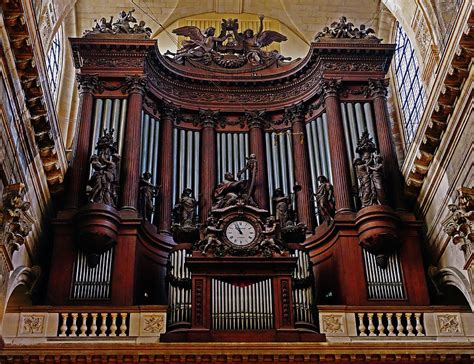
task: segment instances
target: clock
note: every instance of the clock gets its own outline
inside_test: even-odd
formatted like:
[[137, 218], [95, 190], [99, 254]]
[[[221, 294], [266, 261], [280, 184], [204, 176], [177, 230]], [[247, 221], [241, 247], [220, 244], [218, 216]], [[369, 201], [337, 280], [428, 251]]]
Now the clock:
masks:
[[245, 220], [234, 220], [229, 223], [225, 229], [225, 234], [227, 239], [233, 244], [237, 246], [242, 247], [249, 245], [256, 239], [256, 230], [254, 226], [249, 222]]

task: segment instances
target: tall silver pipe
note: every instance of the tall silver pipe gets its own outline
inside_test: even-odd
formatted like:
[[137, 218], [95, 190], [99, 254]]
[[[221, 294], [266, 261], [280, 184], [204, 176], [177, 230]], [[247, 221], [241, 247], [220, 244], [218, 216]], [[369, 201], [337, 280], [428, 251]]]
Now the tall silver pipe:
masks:
[[94, 152], [95, 145], [101, 133], [101, 121], [103, 109], [103, 100], [101, 99], [95, 99], [94, 125], [93, 134], [91, 149], [91, 154], [95, 153]]
[[233, 146], [232, 151], [233, 149], [234, 170], [234, 175], [236, 176], [238, 171], [240, 167], [240, 162], [241, 162], [240, 158], [238, 142], [238, 134], [236, 133], [232, 133], [232, 140]]
[[227, 155], [227, 162], [229, 171], [235, 175], [234, 169], [233, 152], [232, 136], [231, 133], [226, 133], [227, 141], [227, 151], [226, 149]]
[[294, 185], [295, 185], [294, 170], [293, 150], [292, 139], [291, 131], [289, 130], [288, 130], [285, 135], [287, 154], [288, 167], [289, 173], [288, 171], [289, 179], [289, 190], [292, 190]]
[[331, 159], [331, 157], [329, 146], [328, 127], [327, 114], [323, 112], [322, 116], [323, 124], [322, 122], [323, 129], [324, 145], [326, 157], [327, 165], [326, 174], [329, 180], [332, 181]]
[[193, 160], [193, 138], [192, 131], [188, 130], [186, 134], [186, 184], [185, 188], [192, 188], [192, 182]]
[[147, 167], [148, 145], [148, 136], [149, 130], [150, 118], [148, 114], [144, 114], [144, 116], [142, 120], [143, 130], [141, 144], [141, 160], [140, 167], [141, 173], [145, 172]]
[[158, 173], [158, 151], [159, 141], [160, 125], [158, 121], [154, 119], [155, 125], [156, 123], [155, 132], [155, 136], [154, 141], [155, 139], [155, 145], [153, 145], [153, 165], [152, 172], [153, 184], [156, 186], [158, 179], [157, 175]]
[[[272, 198], [274, 189], [273, 168], [271, 154], [271, 138], [270, 133], [265, 133], [265, 144], [267, 168], [268, 184], [269, 190], [269, 194], [270, 198]], [[274, 204], [270, 203], [270, 211], [273, 215], [273, 205]]]
[[322, 126], [323, 121], [322, 117], [318, 117], [317, 120], [317, 125], [318, 145], [319, 153], [321, 161], [321, 168], [322, 174], [325, 174], [328, 169], [327, 164], [327, 159], [325, 146], [324, 146], [326, 141], [324, 139], [323, 124]]
[[230, 172], [230, 169], [227, 163], [227, 147], [228, 149], [227, 142], [226, 133], [221, 133], [221, 137], [222, 159], [222, 171], [221, 176], [219, 176], [221, 182], [225, 173]]
[[242, 169], [245, 165], [245, 155], [246, 157], [245, 148], [245, 140], [244, 142], [245, 134], [243, 133], [239, 133], [238, 135], [239, 155], [239, 161], [240, 161], [239, 165], [239, 169]]
[[194, 167], [193, 169], [194, 171], [193, 176], [194, 174], [193, 190], [195, 194], [195, 197], [198, 198], [199, 191], [200, 185], [199, 187], [200, 169], [199, 163], [200, 159], [200, 136], [199, 132], [194, 132], [194, 159], [193, 163]]
[[174, 128], [173, 131], [173, 144], [172, 148], [173, 160], [173, 185], [172, 194], [173, 205], [175, 204], [177, 200], [177, 196], [178, 174], [178, 129]]
[[102, 130], [105, 129], [106, 129], [110, 130], [111, 126], [110, 124], [111, 118], [112, 104], [112, 100], [110, 99], [105, 99], [104, 111], [102, 121]]
[[[216, 138], [217, 166], [217, 181], [218, 183], [221, 182], [221, 179], [224, 172], [223, 173], [222, 166], [222, 150], [220, 134], [218, 133]], [[202, 172], [205, 173], [205, 171]]]
[[314, 141], [314, 137], [312, 133], [311, 124], [311, 122], [306, 124], [306, 133], [308, 140], [308, 151], [310, 163], [311, 182], [313, 191], [314, 193], [317, 189], [317, 183], [316, 178], [317, 180], [317, 174], [315, 166], [314, 151], [315, 146]]
[[377, 135], [375, 129], [375, 125], [373, 116], [372, 107], [371, 103], [366, 102], [363, 106], [366, 123], [368, 132], [373, 138], [374, 142], [377, 148], [378, 144]]
[[179, 180], [178, 184], [179, 188], [177, 192], [177, 196], [179, 199], [180, 194], [181, 194], [185, 187], [186, 161], [186, 131], [184, 130], [180, 130], [179, 139], [180, 137], [180, 144], [179, 149], [180, 147], [179, 153], [180, 157], [179, 168]]
[[364, 130], [368, 130], [367, 126], [362, 107], [361, 103], [355, 103], [355, 105], [354, 105], [357, 121], [359, 133], [359, 139], [364, 131]]
[[120, 108], [121, 100], [119, 99], [115, 99], [113, 100], [113, 104], [112, 117], [111, 126], [114, 130], [116, 134], [115, 133], [116, 137], [118, 135], [120, 119]]
[[121, 107], [120, 126], [119, 131], [117, 131], [118, 139], [118, 144], [119, 154], [123, 154], [122, 153], [124, 138], [125, 128], [127, 112], [127, 100], [123, 99], [121, 103]]
[[272, 133], [272, 154], [273, 164], [272, 162], [273, 168], [273, 175], [275, 183], [275, 189], [279, 187], [283, 188], [283, 186], [280, 177], [281, 179], [279, 160], [278, 145], [279, 141], [276, 133]]
[[288, 167], [286, 157], [286, 145], [285, 134], [281, 134], [280, 139], [278, 144], [279, 148], [279, 152], [280, 160], [279, 160], [281, 168], [282, 186], [285, 195], [288, 195], [289, 191], [288, 190], [288, 179], [289, 181], [288, 174]]
[[154, 119], [150, 118], [149, 132], [148, 143], [148, 149], [147, 162], [146, 171], [150, 172], [151, 174], [153, 167], [153, 149], [155, 142], [154, 138], [155, 136], [155, 129], [156, 123]]

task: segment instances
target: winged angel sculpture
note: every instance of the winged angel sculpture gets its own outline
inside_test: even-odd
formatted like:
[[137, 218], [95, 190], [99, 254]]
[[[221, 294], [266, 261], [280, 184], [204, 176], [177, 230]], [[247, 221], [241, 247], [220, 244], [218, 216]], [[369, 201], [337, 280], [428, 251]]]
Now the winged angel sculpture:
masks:
[[291, 60], [291, 58], [282, 56], [278, 51], [274, 50], [269, 52], [261, 49], [275, 42], [287, 41], [287, 37], [278, 32], [269, 30], [263, 31], [263, 23], [264, 15], [259, 15], [260, 25], [256, 35], [252, 29], [247, 29], [243, 32], [238, 32], [239, 23], [237, 19], [223, 19], [221, 25], [221, 33], [216, 37], [216, 30], [213, 26], [208, 28], [203, 32], [198, 28], [194, 26], [184, 26], [173, 30], [174, 34], [187, 37], [191, 39], [183, 41], [183, 46], [175, 53], [167, 51], [166, 55], [170, 56], [175, 62], [183, 64], [187, 59], [203, 63], [209, 65], [213, 62], [220, 66], [227, 68], [234, 68], [241, 67], [248, 63], [255, 66], [276, 61], [278, 65], [285, 61]]

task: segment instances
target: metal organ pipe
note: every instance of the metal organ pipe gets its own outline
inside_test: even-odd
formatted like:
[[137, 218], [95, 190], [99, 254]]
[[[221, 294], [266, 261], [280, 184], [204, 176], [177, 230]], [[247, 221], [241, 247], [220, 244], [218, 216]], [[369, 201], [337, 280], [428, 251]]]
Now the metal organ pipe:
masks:
[[310, 324], [314, 324], [314, 312], [312, 311], [313, 305], [313, 290], [312, 283], [310, 279], [311, 275], [311, 268], [309, 258], [306, 252], [299, 250], [295, 250], [291, 255], [297, 258], [297, 266], [293, 273], [293, 280], [299, 281], [299, 285], [294, 285], [293, 290], [293, 302], [295, 318], [295, 322], [305, 322]]
[[[236, 176], [239, 170], [245, 166], [247, 157], [249, 153], [248, 144], [248, 133], [237, 133], [219, 132], [217, 135], [217, 169], [218, 173], [217, 178], [218, 182], [221, 182], [226, 172], [229, 172]], [[248, 173], [246, 171], [246, 177], [248, 177]]]

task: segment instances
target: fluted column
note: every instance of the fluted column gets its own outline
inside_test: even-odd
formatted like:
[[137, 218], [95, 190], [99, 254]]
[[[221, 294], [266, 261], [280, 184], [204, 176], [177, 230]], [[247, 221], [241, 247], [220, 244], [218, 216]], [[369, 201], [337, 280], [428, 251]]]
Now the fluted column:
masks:
[[268, 183], [265, 149], [265, 138], [263, 129], [265, 121], [263, 118], [263, 112], [257, 113], [252, 112], [246, 114], [250, 131], [249, 135], [250, 153], [256, 154], [257, 164], [257, 168], [256, 182], [254, 196], [256, 202], [260, 208], [269, 210]]
[[200, 220], [203, 224], [207, 218], [212, 206], [213, 192], [216, 185], [217, 178], [216, 153], [216, 123], [217, 113], [208, 111], [201, 111], [199, 117], [202, 124], [201, 134], [200, 167], [200, 186], [199, 209]]
[[86, 186], [88, 181], [89, 171], [89, 156], [91, 148], [90, 144], [92, 131], [92, 119], [94, 99], [94, 93], [102, 91], [102, 84], [97, 75], [77, 75], [77, 79], [79, 86], [80, 100], [78, 120], [79, 125], [77, 138], [75, 148], [75, 154], [70, 172], [67, 192], [66, 203], [66, 208], [75, 208], [79, 207], [85, 199]]
[[331, 157], [331, 164], [335, 201], [336, 212], [352, 211], [351, 183], [349, 163], [346, 151], [345, 139], [338, 92], [341, 80], [325, 79], [322, 83], [328, 123], [328, 140]]
[[127, 118], [123, 148], [123, 152], [121, 164], [121, 209], [137, 211], [139, 181], [140, 179], [140, 154], [141, 120], [143, 94], [147, 83], [146, 76], [131, 76], [126, 78], [126, 89], [129, 95], [128, 97]]
[[295, 182], [301, 186], [301, 191], [296, 193], [296, 200], [298, 217], [299, 221], [307, 225], [309, 231], [313, 230], [315, 225], [314, 208], [312, 198], [312, 187], [307, 142], [308, 140], [305, 134], [304, 115], [304, 106], [300, 104], [285, 110], [285, 117], [291, 118], [292, 130], [292, 141], [294, 157], [294, 170]]
[[160, 129], [159, 156], [159, 192], [157, 202], [158, 200], [158, 215], [155, 219], [155, 223], [157, 226], [159, 231], [169, 231], [171, 226], [172, 209], [173, 181], [173, 125], [177, 113], [177, 109], [171, 106], [165, 106], [161, 112]]
[[390, 202], [394, 208], [399, 209], [403, 208], [403, 189], [400, 171], [398, 165], [395, 146], [392, 134], [389, 115], [387, 107], [387, 88], [389, 83], [389, 79], [374, 79], [369, 81], [369, 88], [372, 92], [374, 108], [379, 151], [383, 159], [384, 173], [384, 180], [386, 187], [386, 193]]

